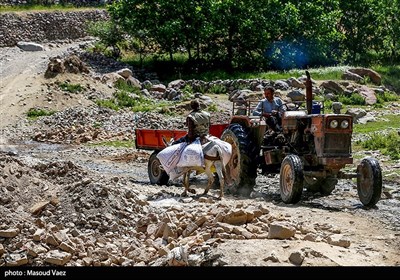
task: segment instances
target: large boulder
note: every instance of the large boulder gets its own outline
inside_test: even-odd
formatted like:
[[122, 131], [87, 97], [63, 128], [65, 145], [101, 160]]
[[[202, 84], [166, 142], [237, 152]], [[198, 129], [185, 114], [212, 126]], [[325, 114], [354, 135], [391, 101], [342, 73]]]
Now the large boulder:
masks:
[[322, 83], [320, 87], [325, 89], [326, 90], [330, 92], [332, 92], [336, 94], [340, 94], [344, 92], [344, 88], [338, 83], [330, 80], [331, 81], [326, 81]]
[[368, 105], [372, 105], [376, 103], [377, 102], [377, 98], [374, 90], [366, 86], [362, 86], [356, 91], [365, 99], [365, 103]]
[[64, 60], [65, 71], [67, 72], [76, 74], [81, 73], [89, 73], [89, 70], [85, 63], [81, 61], [81, 60], [78, 56], [74, 55], [67, 56]]
[[356, 74], [362, 77], [368, 76], [372, 82], [379, 85], [380, 83], [381, 85], [381, 76], [375, 71], [371, 69], [365, 68], [349, 68], [348, 71]]
[[17, 46], [21, 49], [25, 51], [43, 51], [45, 50], [43, 46], [37, 43], [31, 42], [27, 42], [21, 41], [17, 43]]

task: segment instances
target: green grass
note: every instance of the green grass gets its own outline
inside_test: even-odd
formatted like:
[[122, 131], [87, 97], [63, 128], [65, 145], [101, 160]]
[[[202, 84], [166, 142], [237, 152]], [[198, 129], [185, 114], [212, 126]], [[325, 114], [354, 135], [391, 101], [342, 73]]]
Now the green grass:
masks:
[[96, 143], [87, 144], [90, 146], [102, 146], [120, 148], [134, 148], [134, 141], [130, 140], [116, 140], [112, 141], [107, 141]]
[[383, 130], [390, 129], [396, 130], [400, 129], [400, 115], [386, 115], [378, 118], [376, 122], [368, 122], [365, 124], [355, 124], [353, 128], [353, 132], [356, 133], [365, 133], [378, 132]]
[[400, 135], [398, 135], [397, 131], [391, 131], [388, 133], [384, 133], [378, 132], [370, 134], [370, 138], [360, 143], [363, 148], [370, 150], [380, 150], [382, 154], [389, 156], [394, 160], [400, 159]]
[[187, 77], [184, 73], [188, 72], [184, 69], [184, 65], [187, 60], [187, 55], [182, 53], [178, 53], [173, 55], [174, 62], [170, 61], [169, 55], [163, 54], [150, 54], [143, 57], [141, 62], [139, 55], [131, 52], [124, 52], [120, 60], [137, 68], [145, 68], [156, 72], [161, 80], [167, 81], [171, 81], [177, 79], [187, 79]]
[[391, 169], [389, 170], [384, 170], [382, 171], [384, 179], [389, 180], [393, 180], [397, 182], [400, 177], [400, 169]]
[[377, 71], [382, 77], [382, 84], [386, 86], [390, 85], [397, 94], [400, 94], [400, 78], [399, 80], [400, 74], [400, 65], [391, 65], [387, 66], [376, 66], [372, 68]]
[[134, 112], [147, 112], [154, 111], [170, 115], [175, 113], [167, 108], [171, 107], [178, 102], [174, 102], [165, 100], [157, 100], [152, 98], [148, 98], [142, 95], [139, 89], [138, 89], [126, 84], [125, 82], [118, 82], [115, 87], [119, 90], [113, 94], [113, 98], [109, 99], [100, 99], [95, 101], [98, 106], [109, 108], [118, 111], [121, 109], [128, 108]]
[[[267, 80], [274, 80], [287, 79], [291, 77], [299, 77], [305, 75], [305, 70], [301, 69], [291, 69], [293, 70], [285, 71], [253, 72], [237, 72], [229, 73], [224, 71], [218, 70], [212, 71], [196, 74], [183, 75], [183, 79], [198, 79], [206, 81], [211, 81], [219, 79], [223, 80], [232, 79], [255, 79], [259, 78]], [[345, 68], [346, 69], [350, 67], [347, 66], [340, 67], [330, 67], [322, 68], [308, 69], [313, 80], [340, 80]]]
[[366, 104], [364, 97], [361, 96], [361, 95], [354, 93], [349, 96], [339, 95], [338, 100], [340, 102], [345, 105], [361, 105], [361, 106]]
[[353, 133], [355, 134], [359, 133], [368, 135], [368, 139], [363, 141], [359, 140], [352, 143], [352, 148], [353, 152], [356, 152], [366, 150], [379, 150], [383, 154], [389, 156], [392, 160], [396, 160], [400, 159], [400, 137], [397, 132], [400, 131], [400, 115], [384, 115], [383, 117], [379, 117], [376, 122], [368, 122], [365, 124], [355, 124], [353, 128]]
[[218, 106], [214, 103], [212, 104], [211, 104], [207, 107], [207, 111], [212, 112], [218, 112]]
[[42, 116], [49, 116], [57, 112], [55, 111], [49, 110], [37, 108], [30, 108], [27, 113], [27, 117], [31, 119], [36, 119]]
[[66, 91], [71, 93], [75, 93], [83, 91], [83, 86], [79, 84], [71, 84], [67, 82], [63, 82], [65, 83], [62, 83], [58, 86], [64, 91]]

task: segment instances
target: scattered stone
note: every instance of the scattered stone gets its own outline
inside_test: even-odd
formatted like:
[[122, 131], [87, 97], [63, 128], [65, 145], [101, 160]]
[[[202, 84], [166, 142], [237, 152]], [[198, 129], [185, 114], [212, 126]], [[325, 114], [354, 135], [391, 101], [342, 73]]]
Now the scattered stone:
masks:
[[226, 215], [224, 216], [223, 221], [225, 223], [231, 224], [234, 225], [241, 225], [247, 222], [247, 213], [242, 209], [236, 209], [231, 211]]
[[55, 265], [64, 265], [70, 260], [72, 256], [71, 254], [66, 252], [62, 252], [58, 250], [52, 250], [47, 253], [45, 257], [45, 262]]
[[293, 264], [299, 266], [302, 264], [305, 257], [303, 252], [301, 251], [294, 251], [296, 252], [292, 252], [289, 257], [289, 261]]
[[265, 259], [264, 257], [264, 261], [271, 261], [277, 263], [281, 262], [280, 261], [278, 257], [276, 256], [276, 252], [274, 251], [272, 251], [269, 256], [268, 255]]
[[28, 263], [28, 259], [26, 254], [24, 253], [13, 253], [6, 255], [5, 258], [4, 258], [6, 266], [20, 266], [25, 265]]
[[18, 235], [19, 231], [17, 228], [9, 228], [11, 229], [1, 230], [0, 231], [0, 237], [8, 238], [12, 238]]
[[44, 201], [36, 203], [30, 208], [30, 212], [35, 215], [42, 211], [50, 202], [51, 201]]
[[59, 247], [62, 250], [69, 253], [74, 253], [76, 249], [72, 246], [71, 245], [64, 242], [62, 242]]
[[295, 236], [296, 230], [293, 226], [287, 223], [283, 222], [274, 222], [270, 224], [270, 228], [268, 238], [271, 239], [288, 239]]
[[25, 51], [43, 51], [45, 50], [43, 46], [37, 43], [31, 42], [29, 42], [21, 41], [17, 43], [17, 46], [21, 49]]
[[34, 241], [38, 241], [36, 242], [40, 241], [45, 234], [46, 230], [45, 232], [45, 229], [37, 229], [33, 235], [33, 237], [32, 237]]
[[168, 253], [167, 258], [167, 262], [169, 266], [187, 266], [188, 264], [188, 257], [187, 248], [182, 246], [180, 246], [175, 248], [174, 248]]
[[334, 235], [330, 235], [327, 239], [327, 243], [331, 245], [338, 246], [342, 247], [347, 248], [351, 245], [351, 243], [349, 239], [340, 234], [332, 234]]

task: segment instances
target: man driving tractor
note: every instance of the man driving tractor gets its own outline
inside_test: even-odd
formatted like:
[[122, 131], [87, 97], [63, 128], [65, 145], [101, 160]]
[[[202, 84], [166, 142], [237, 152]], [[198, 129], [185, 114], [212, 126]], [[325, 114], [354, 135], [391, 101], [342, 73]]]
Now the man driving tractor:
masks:
[[283, 101], [278, 97], [274, 96], [275, 88], [271, 87], [267, 87], [263, 89], [265, 98], [260, 101], [254, 110], [253, 113], [254, 116], [261, 116], [265, 117], [267, 125], [273, 130], [277, 132], [281, 130], [281, 118], [280, 113], [283, 113], [284, 111]]

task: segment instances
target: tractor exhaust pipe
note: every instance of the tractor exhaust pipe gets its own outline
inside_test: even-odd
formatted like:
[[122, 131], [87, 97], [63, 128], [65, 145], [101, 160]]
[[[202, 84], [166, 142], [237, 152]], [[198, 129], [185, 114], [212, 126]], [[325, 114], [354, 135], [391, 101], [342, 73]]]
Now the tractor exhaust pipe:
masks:
[[310, 74], [307, 70], [306, 73], [307, 78], [305, 82], [306, 90], [306, 103], [307, 113], [310, 114], [312, 113], [312, 84], [310, 76]]

